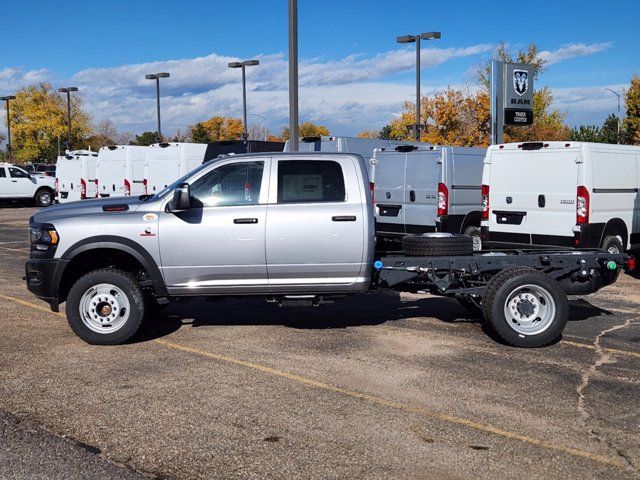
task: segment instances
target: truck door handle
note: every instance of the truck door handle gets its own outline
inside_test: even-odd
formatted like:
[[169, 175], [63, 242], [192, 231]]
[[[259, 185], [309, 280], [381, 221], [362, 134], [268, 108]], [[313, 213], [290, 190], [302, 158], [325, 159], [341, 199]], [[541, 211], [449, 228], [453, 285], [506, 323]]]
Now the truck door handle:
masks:
[[332, 219], [332, 221], [337, 222], [349, 222], [356, 221], [356, 216], [333, 216]]
[[412, 190], [409, 193], [411, 202], [415, 202], [416, 198], [415, 192], [416, 191]]
[[546, 200], [545, 195], [539, 195], [538, 198], [538, 205], [540, 208], [544, 208], [546, 204]]
[[234, 224], [256, 224], [258, 223], [258, 219], [256, 218], [237, 218], [233, 220]]

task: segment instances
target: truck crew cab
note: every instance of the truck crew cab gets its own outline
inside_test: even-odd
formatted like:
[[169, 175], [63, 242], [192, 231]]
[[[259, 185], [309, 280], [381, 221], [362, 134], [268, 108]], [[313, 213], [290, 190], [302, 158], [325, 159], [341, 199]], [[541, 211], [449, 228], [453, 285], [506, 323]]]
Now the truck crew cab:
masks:
[[282, 303], [318, 305], [326, 297], [350, 295], [385, 288], [414, 291], [428, 290], [436, 294], [455, 296], [476, 313], [481, 306], [485, 318], [506, 342], [520, 346], [544, 346], [558, 339], [567, 320], [566, 285], [585, 294], [615, 281], [619, 269], [629, 265], [630, 257], [598, 251], [538, 253], [474, 254], [471, 237], [439, 233], [403, 238], [403, 254], [375, 258], [374, 212], [365, 163], [360, 155], [335, 153], [267, 153], [220, 157], [197, 168], [151, 197], [86, 200], [40, 211], [30, 219], [31, 256], [26, 265], [27, 287], [55, 310], [65, 300], [68, 322], [77, 335], [92, 344], [119, 344], [134, 336], [146, 313], [180, 296], [262, 296]]
[[32, 199], [35, 205], [41, 207], [46, 207], [52, 204], [54, 200], [55, 178], [36, 173], [29, 173], [25, 170], [15, 165], [3, 163], [0, 163], [0, 200], [27, 200]]

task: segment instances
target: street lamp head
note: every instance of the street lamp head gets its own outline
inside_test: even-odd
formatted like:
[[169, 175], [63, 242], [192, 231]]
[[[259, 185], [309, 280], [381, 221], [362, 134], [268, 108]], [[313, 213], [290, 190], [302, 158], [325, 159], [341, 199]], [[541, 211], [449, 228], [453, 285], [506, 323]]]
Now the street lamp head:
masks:
[[145, 79], [154, 80], [158, 77], [154, 74], [146, 74], [145, 77]]
[[259, 61], [254, 59], [255, 60], [247, 60], [242, 62], [243, 65], [246, 66], [254, 66], [259, 65]]
[[170, 73], [166, 72], [161, 72], [156, 74], [156, 76], [159, 78], [166, 78], [170, 77]]
[[403, 36], [398, 36], [397, 39], [397, 43], [414, 43], [416, 39], [416, 36], [410, 35], [407, 35]]
[[228, 65], [229, 68], [240, 68], [242, 67], [242, 63], [240, 62], [229, 62]]
[[58, 92], [62, 93], [66, 93], [78, 91], [78, 88], [76, 87], [64, 87], [58, 89]]
[[425, 32], [420, 35], [420, 37], [423, 39], [427, 40], [436, 39], [440, 39], [441, 37], [441, 32]]
[[17, 98], [16, 97], [15, 95], [8, 95], [10, 96], [6, 96], [0, 97], [0, 100], [5, 101], [13, 100]]

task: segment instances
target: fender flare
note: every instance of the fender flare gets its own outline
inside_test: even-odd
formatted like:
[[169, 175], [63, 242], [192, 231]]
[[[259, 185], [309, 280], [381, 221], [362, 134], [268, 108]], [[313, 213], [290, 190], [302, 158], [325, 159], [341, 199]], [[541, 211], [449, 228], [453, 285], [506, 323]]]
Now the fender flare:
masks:
[[[157, 264], [148, 252], [142, 246], [127, 238], [123, 237], [107, 235], [100, 235], [86, 238], [70, 246], [61, 257], [62, 260], [67, 260], [66, 265], [68, 266], [72, 259], [78, 255], [87, 251], [98, 249], [109, 249], [118, 250], [131, 255], [143, 266], [153, 284], [157, 297], [166, 297], [168, 294], [163, 277]], [[65, 273], [62, 271], [60, 277]]]
[[481, 211], [471, 211], [465, 215], [460, 231], [462, 235], [468, 226], [474, 226], [479, 229], [481, 225]]
[[625, 223], [622, 219], [616, 217], [609, 220], [606, 223], [601, 236], [600, 241], [598, 246], [602, 245], [606, 236], [610, 235], [613, 233], [619, 234], [621, 236], [624, 249], [626, 250], [629, 245], [629, 231]]

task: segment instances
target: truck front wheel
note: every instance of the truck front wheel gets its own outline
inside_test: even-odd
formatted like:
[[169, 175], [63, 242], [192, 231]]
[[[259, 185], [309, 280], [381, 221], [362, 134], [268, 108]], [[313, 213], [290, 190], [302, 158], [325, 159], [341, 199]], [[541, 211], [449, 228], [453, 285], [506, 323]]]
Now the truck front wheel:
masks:
[[568, 304], [566, 294], [557, 282], [545, 274], [529, 268], [513, 268], [501, 272], [492, 278], [485, 292], [482, 303], [486, 321], [500, 338], [508, 344], [516, 347], [535, 348], [549, 345], [559, 340], [568, 318]]
[[117, 269], [106, 268], [92, 271], [84, 275], [71, 287], [67, 299], [67, 319], [73, 331], [82, 339], [88, 343], [99, 345], [114, 345], [121, 344], [127, 341], [136, 333], [142, 322], [145, 311], [144, 295], [136, 280], [131, 274]]

